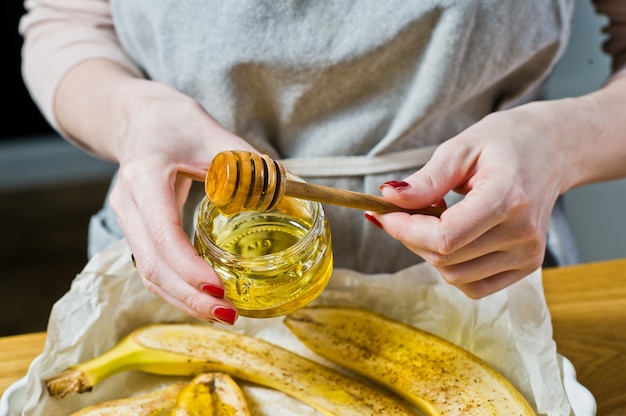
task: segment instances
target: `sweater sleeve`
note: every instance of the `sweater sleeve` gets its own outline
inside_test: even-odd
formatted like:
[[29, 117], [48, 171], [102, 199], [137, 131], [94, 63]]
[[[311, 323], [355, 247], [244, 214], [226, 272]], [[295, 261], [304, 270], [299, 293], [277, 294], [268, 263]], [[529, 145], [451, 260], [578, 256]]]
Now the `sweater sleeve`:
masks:
[[108, 0], [25, 0], [26, 14], [20, 19], [19, 30], [24, 39], [22, 50], [22, 73], [23, 79], [33, 99], [48, 122], [62, 134], [54, 114], [54, 97], [60, 81], [69, 70], [85, 60], [98, 58], [111, 60], [122, 65], [138, 76], [142, 76], [141, 71], [124, 52], [117, 39], [109, 9]]
[[596, 9], [599, 13], [607, 16], [609, 20], [608, 25], [604, 28], [604, 32], [609, 36], [603, 46], [605, 51], [612, 57], [612, 68], [615, 73], [619, 72], [623, 75], [626, 71], [626, 1], [622, 0], [593, 0], [595, 4]]

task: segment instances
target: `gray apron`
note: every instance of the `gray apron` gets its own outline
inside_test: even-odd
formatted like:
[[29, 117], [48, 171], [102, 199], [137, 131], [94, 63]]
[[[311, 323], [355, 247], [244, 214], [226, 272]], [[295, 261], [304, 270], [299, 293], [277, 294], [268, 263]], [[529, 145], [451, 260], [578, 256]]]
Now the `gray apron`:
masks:
[[[201, 0], [110, 0], [116, 30], [124, 48], [148, 78], [167, 83], [198, 100], [223, 126], [274, 158], [283, 160], [289, 169], [309, 182], [376, 194], [381, 183], [406, 177], [425, 163], [436, 146], [492, 112], [540, 98], [541, 87], [566, 46], [574, 0], [550, 0], [364, 1], [274, 1], [243, 0], [232, 2]], [[331, 226], [336, 265], [368, 273], [392, 272], [422, 261], [401, 244], [364, 220], [360, 211], [328, 205], [326, 209]], [[556, 209], [551, 223], [548, 243], [559, 264], [575, 261], [575, 248], [560, 208]], [[108, 204], [92, 221], [92, 254], [122, 235]], [[184, 214], [187, 225], [202, 194], [202, 186], [194, 186]]]

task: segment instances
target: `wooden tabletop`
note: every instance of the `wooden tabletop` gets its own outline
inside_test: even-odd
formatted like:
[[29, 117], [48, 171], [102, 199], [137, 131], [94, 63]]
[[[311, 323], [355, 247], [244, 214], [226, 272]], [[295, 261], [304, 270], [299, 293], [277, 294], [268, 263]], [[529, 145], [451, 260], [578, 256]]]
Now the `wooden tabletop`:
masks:
[[[626, 410], [626, 328], [626, 259], [622, 259], [543, 270], [543, 276], [546, 298], [553, 319], [554, 335], [558, 350], [572, 362], [576, 370], [578, 381], [590, 390], [598, 402], [598, 415], [623, 415]], [[12, 383], [24, 375], [34, 357], [42, 351], [45, 338], [44, 332], [0, 338], [0, 395]]]
[[576, 370], [578, 381], [590, 390], [598, 403], [598, 415], [626, 415], [626, 259], [625, 259], [543, 270], [544, 289], [553, 324], [555, 341], [559, 352], [571, 360]]
[[0, 338], [0, 395], [3, 394], [7, 387], [17, 380], [25, 375], [32, 361], [43, 349], [45, 338], [45, 333], [34, 333], [30, 334], [18, 335]]

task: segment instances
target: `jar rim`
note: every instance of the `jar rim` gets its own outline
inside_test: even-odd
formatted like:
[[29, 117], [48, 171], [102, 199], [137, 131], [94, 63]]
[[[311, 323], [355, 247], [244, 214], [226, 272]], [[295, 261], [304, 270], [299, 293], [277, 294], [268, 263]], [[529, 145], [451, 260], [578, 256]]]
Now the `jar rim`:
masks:
[[[200, 205], [197, 216], [196, 236], [201, 238], [203, 244], [213, 256], [218, 256], [225, 260], [235, 260], [243, 264], [248, 263], [256, 263], [265, 262], [278, 256], [288, 256], [292, 253], [297, 254], [307, 247], [317, 235], [324, 232], [325, 216], [322, 203], [300, 199], [301, 203], [306, 204], [308, 210], [310, 207], [312, 221], [302, 238], [290, 246], [282, 250], [269, 254], [246, 257], [231, 253], [218, 245], [209, 234], [205, 225], [207, 220], [212, 216], [213, 212], [218, 211], [218, 215], [225, 215], [220, 213], [218, 208], [211, 204], [210, 200], [205, 196]], [[252, 211], [250, 212], [244, 212], [234, 215], [254, 215], [260, 213]]]

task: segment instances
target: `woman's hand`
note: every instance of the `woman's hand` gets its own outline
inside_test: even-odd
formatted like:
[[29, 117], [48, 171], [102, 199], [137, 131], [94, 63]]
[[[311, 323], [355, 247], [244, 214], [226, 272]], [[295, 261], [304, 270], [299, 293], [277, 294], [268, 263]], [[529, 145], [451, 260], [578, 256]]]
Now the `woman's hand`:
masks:
[[196, 102], [165, 87], [159, 86], [163, 93], [135, 103], [129, 110], [128, 122], [120, 142], [119, 155], [120, 167], [118, 177], [111, 194], [111, 204], [116, 212], [137, 263], [137, 267], [146, 287], [175, 306], [200, 319], [233, 323], [236, 318], [235, 309], [231, 302], [223, 298], [224, 293], [223, 284], [217, 275], [197, 253], [183, 230], [181, 214], [182, 206], [186, 199], [192, 180], [203, 181], [210, 161], [217, 152], [231, 148], [252, 148], [219, 126]]
[[[182, 226], [182, 207], [187, 198], [192, 180], [204, 181], [209, 163], [218, 152], [229, 149], [255, 150], [246, 142], [223, 128], [194, 100], [163, 84], [131, 77], [104, 62], [93, 62], [72, 75], [59, 94], [56, 109], [63, 126], [75, 138], [98, 153], [117, 161], [119, 165], [119, 172], [110, 197], [111, 204], [116, 213], [135, 259], [137, 268], [147, 288], [178, 308], [199, 319], [232, 323], [237, 319], [236, 309], [230, 301], [224, 298], [224, 288], [219, 276], [196, 252]], [[82, 70], [89, 71], [85, 76], [90, 80], [103, 69], [101, 83], [89, 90], [102, 100], [102, 112], [92, 107], [87, 114], [91, 123], [80, 125], [81, 118], [74, 113], [64, 117], [66, 111], [74, 110], [78, 105], [66, 106], [76, 97], [83, 99], [84, 95], [73, 95], [72, 82], [79, 82]]]
[[451, 189], [466, 196], [446, 210], [440, 218], [394, 213], [375, 216], [384, 230], [438, 269], [445, 280], [461, 289], [471, 298], [479, 298], [495, 292], [517, 281], [540, 267], [544, 258], [548, 223], [557, 197], [563, 190], [568, 166], [566, 162], [567, 145], [560, 136], [559, 124], [549, 117], [549, 102], [531, 104], [511, 110], [494, 113], [440, 146], [431, 159], [422, 169], [403, 181], [388, 182], [380, 187], [385, 198], [403, 207], [416, 208], [439, 203]]

